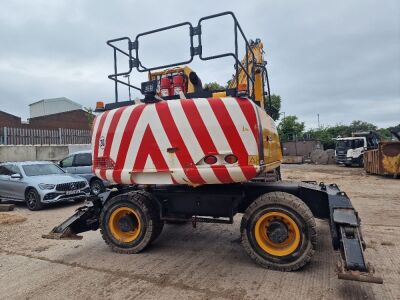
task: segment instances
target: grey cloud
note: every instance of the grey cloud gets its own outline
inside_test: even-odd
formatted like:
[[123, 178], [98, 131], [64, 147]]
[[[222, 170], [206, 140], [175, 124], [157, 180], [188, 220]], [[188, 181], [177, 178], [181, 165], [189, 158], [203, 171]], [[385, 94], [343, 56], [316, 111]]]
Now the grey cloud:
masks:
[[[343, 0], [330, 2], [314, 0], [298, 1], [195, 1], [191, 2], [180, 0], [164, 2], [156, 1], [8, 1], [1, 4], [0, 15], [0, 110], [28, 117], [28, 104], [42, 98], [65, 96], [90, 107], [99, 99], [110, 101], [113, 96], [113, 84], [106, 76], [112, 72], [112, 52], [105, 44], [106, 40], [121, 36], [134, 37], [137, 33], [187, 20], [195, 23], [202, 16], [226, 10], [234, 10], [248, 38], [262, 38], [267, 53], [272, 92], [282, 95], [283, 103], [282, 109], [287, 114], [295, 114], [311, 128], [317, 125], [317, 113], [321, 114], [321, 120], [324, 124], [347, 123], [355, 119], [362, 119], [384, 127], [400, 123], [400, 2], [396, 0], [380, 1], [365, 0], [347, 1]], [[196, 59], [192, 65], [204, 81], [217, 81], [224, 84], [233, 72], [232, 60], [201, 63]], [[177, 49], [155, 41], [147, 52], [149, 60], [162, 60]], [[222, 26], [217, 25], [214, 31], [208, 31], [215, 50], [227, 45], [226, 34], [221, 33]], [[145, 74], [135, 74], [131, 78], [137, 78], [136, 84], [145, 79]], [[177, 42], [184, 42], [187, 36], [177, 37]], [[127, 98], [126, 89], [120, 92]]]

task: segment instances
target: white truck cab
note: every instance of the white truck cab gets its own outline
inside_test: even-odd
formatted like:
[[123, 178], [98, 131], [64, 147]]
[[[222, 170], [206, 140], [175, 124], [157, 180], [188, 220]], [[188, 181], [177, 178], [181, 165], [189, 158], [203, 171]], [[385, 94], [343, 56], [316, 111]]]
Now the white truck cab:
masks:
[[363, 167], [363, 155], [367, 148], [367, 141], [366, 137], [347, 137], [343, 138], [336, 138], [335, 157], [337, 164], [343, 164], [349, 166], [355, 164]]

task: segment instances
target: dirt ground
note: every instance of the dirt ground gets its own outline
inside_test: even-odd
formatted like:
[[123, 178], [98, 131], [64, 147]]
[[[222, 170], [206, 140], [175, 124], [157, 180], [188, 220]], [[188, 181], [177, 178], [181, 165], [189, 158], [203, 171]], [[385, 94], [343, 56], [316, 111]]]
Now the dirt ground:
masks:
[[288, 273], [266, 270], [254, 264], [246, 254], [238, 241], [240, 216], [236, 216], [234, 225], [199, 224], [195, 230], [189, 225], [166, 225], [159, 239], [145, 252], [135, 255], [124, 255], [113, 253], [103, 241], [99, 232], [85, 233], [82, 241], [65, 241], [45, 240], [40, 237], [74, 212], [77, 204], [62, 204], [37, 212], [31, 212], [19, 204], [13, 212], [2, 213], [0, 217], [8, 221], [0, 222], [0, 299], [65, 299], [70, 298], [93, 299], [97, 298], [164, 299], [363, 299], [400, 299], [400, 180], [366, 175], [362, 169], [335, 166], [285, 165], [283, 169], [284, 180], [313, 180], [337, 183], [351, 198], [362, 219], [364, 237], [368, 246], [366, 257], [375, 267], [377, 273], [383, 277], [384, 284], [380, 285], [337, 280], [335, 266], [338, 257], [331, 247], [328, 224], [323, 221], [317, 221], [318, 233], [318, 247], [311, 263], [300, 271]]

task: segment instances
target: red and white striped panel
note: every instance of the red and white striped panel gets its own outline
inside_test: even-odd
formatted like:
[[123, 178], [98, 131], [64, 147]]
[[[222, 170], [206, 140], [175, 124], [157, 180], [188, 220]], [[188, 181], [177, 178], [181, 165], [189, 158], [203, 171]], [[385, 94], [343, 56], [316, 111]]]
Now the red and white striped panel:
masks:
[[[93, 149], [94, 171], [99, 177], [113, 182], [127, 184], [133, 183], [142, 184], [186, 184], [193, 185], [241, 182], [247, 181], [256, 176], [259, 171], [259, 166], [248, 165], [248, 156], [253, 155], [258, 156], [258, 125], [256, 107], [250, 100], [230, 97], [224, 98], [203, 98], [163, 101], [153, 104], [139, 104], [120, 108], [105, 112], [97, 116], [94, 122], [92, 141]], [[228, 164], [221, 159], [215, 165], [206, 165], [203, 160], [206, 155], [213, 155], [222, 157], [231, 153], [238, 157], [238, 162], [234, 164]]]

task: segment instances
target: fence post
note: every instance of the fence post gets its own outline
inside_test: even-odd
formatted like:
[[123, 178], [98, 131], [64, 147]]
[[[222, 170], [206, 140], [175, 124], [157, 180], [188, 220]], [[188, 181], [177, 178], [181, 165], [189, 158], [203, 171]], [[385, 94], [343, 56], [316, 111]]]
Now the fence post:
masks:
[[4, 132], [4, 145], [7, 145], [7, 127], [5, 127], [3, 128]]
[[62, 143], [62, 130], [63, 129], [59, 128], [59, 142], [60, 146]]

